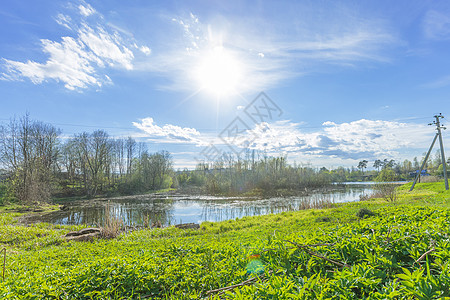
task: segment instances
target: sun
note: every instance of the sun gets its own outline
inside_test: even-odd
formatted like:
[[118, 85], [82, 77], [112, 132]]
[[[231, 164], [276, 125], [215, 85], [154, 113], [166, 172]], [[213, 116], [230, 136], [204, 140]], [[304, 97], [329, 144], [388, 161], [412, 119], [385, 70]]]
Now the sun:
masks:
[[201, 89], [220, 96], [224, 96], [232, 94], [236, 91], [242, 76], [242, 71], [241, 66], [238, 60], [222, 47], [217, 47], [206, 53], [205, 58], [202, 58], [195, 73], [195, 76], [199, 83]]

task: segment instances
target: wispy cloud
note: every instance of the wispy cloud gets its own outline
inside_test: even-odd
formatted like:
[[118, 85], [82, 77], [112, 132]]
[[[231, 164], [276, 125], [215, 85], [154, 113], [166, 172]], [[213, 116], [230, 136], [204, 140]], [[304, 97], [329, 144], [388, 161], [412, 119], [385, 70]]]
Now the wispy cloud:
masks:
[[439, 88], [443, 87], [448, 86], [450, 85], [450, 76], [444, 76], [434, 81], [421, 85], [422, 87], [427, 88]]
[[[200, 88], [200, 82], [195, 82], [196, 74], [206, 55], [218, 47], [223, 48], [227, 55], [237, 62], [236, 67], [239, 71], [234, 76], [239, 77], [234, 88], [239, 93], [254, 92], [278, 86], [288, 79], [318, 71], [328, 71], [330, 66], [341, 68], [355, 67], [362, 64], [390, 61], [385, 50], [399, 45], [400, 41], [384, 21], [359, 15], [351, 10], [339, 9], [339, 17], [329, 16], [322, 22], [312, 19], [306, 13], [296, 16], [294, 20], [277, 23], [270, 22], [256, 15], [243, 18], [231, 15], [201, 18], [193, 12], [183, 16], [171, 16], [164, 19], [163, 24], [158, 24], [167, 34], [156, 33], [149, 37], [154, 46], [151, 50], [147, 45], [137, 45], [132, 28], [124, 29], [110, 22], [98, 11], [84, 0], [67, 6], [67, 11], [59, 13], [54, 17], [55, 22], [72, 33], [57, 40], [41, 39], [42, 50], [49, 58], [44, 61], [14, 61], [6, 57], [2, 58], [4, 71], [0, 78], [6, 80], [22, 80], [26, 78], [37, 84], [50, 80], [61, 82], [69, 89], [82, 89], [92, 86], [99, 87], [112, 81], [107, 76], [107, 68], [118, 68], [147, 72], [165, 78], [168, 83], [161, 88], [194, 92]], [[305, 17], [308, 21], [302, 22]]]
[[24, 19], [24, 18], [18, 16], [2, 10], [0, 10], [0, 16], [1, 14], [2, 18], [6, 18], [10, 20], [10, 22], [17, 24], [23, 24], [35, 26], [40, 26], [40, 24], [35, 23]]
[[440, 12], [435, 10], [431, 10], [426, 13], [424, 20], [424, 24], [423, 22], [425, 36], [431, 39], [436, 40], [446, 40], [450, 39], [450, 17], [448, 12]]
[[146, 46], [137, 46], [135, 40], [124, 40], [117, 31], [108, 30], [102, 23], [103, 17], [96, 12], [90, 5], [83, 2], [78, 6], [78, 10], [71, 15], [60, 13], [55, 17], [55, 21], [60, 25], [73, 32], [74, 36], [63, 36], [58, 42], [46, 39], [41, 39], [42, 51], [50, 57], [45, 62], [27, 61], [23, 62], [10, 60], [6, 58], [2, 58], [4, 71], [0, 78], [6, 80], [20, 80], [27, 78], [37, 85], [51, 79], [63, 83], [68, 90], [82, 89], [92, 86], [100, 87], [105, 84], [112, 84], [111, 78], [104, 72], [109, 68], [120, 68], [131, 71], [134, 67], [133, 62], [136, 54], [133, 49], [138, 50], [146, 55], [150, 54], [150, 49]]
[[83, 5], [81, 3], [78, 7], [81, 15], [85, 17], [87, 17], [96, 13], [96, 11], [91, 5], [87, 4]]
[[60, 25], [70, 30], [71, 30], [70, 24], [72, 23], [72, 20], [70, 16], [60, 13], [55, 17], [55, 21]]
[[[171, 89], [192, 89], [196, 84], [186, 78], [194, 78], [193, 72], [207, 52], [216, 47], [222, 47], [239, 62], [243, 80], [241, 80], [235, 90], [241, 92], [253, 92], [277, 86], [284, 80], [323, 69], [323, 65], [331, 65], [343, 67], [354, 67], [359, 64], [390, 61], [384, 50], [399, 45], [400, 41], [381, 20], [340, 20], [340, 24], [329, 24], [329, 27], [318, 30], [306, 26], [300, 31], [289, 28], [279, 28], [273, 31], [264, 20], [248, 18], [246, 24], [239, 20], [229, 19], [217, 25], [213, 21], [204, 24], [199, 17], [191, 13], [187, 18], [175, 17], [170, 20], [179, 27], [179, 36], [170, 35], [170, 41], [164, 41], [169, 47], [155, 51], [153, 56], [142, 64], [142, 68], [169, 78], [173, 84], [164, 87]], [[284, 33], [289, 30], [289, 34]]]

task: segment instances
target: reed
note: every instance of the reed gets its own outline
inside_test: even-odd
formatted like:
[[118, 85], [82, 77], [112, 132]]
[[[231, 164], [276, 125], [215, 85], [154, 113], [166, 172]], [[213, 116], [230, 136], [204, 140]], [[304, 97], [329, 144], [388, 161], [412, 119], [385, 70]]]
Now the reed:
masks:
[[109, 200], [108, 203], [105, 207], [105, 214], [104, 225], [102, 228], [102, 237], [110, 239], [117, 237], [120, 233], [124, 227], [124, 223], [123, 220], [111, 214], [110, 205]]

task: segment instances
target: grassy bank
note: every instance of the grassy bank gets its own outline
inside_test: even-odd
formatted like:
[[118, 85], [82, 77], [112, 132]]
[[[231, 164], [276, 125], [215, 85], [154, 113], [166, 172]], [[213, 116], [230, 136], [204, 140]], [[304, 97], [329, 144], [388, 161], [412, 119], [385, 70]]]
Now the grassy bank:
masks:
[[[329, 209], [300, 211], [240, 219], [214, 223], [204, 222], [199, 230], [180, 230], [173, 227], [130, 232], [111, 240], [100, 239], [93, 242], [66, 242], [61, 236], [69, 231], [80, 227], [38, 224], [27, 227], [18, 225], [16, 220], [21, 213], [3, 209], [0, 213], [0, 242], [7, 252], [5, 281], [0, 284], [0, 299], [198, 299], [210, 297], [236, 299], [312, 299], [347, 298], [398, 299], [450, 297], [450, 192], [445, 191], [442, 183], [419, 183], [412, 193], [407, 192], [408, 186], [400, 186], [398, 200], [392, 203], [379, 199], [343, 204]], [[210, 291], [242, 283], [249, 280], [249, 284], [214, 292]]]

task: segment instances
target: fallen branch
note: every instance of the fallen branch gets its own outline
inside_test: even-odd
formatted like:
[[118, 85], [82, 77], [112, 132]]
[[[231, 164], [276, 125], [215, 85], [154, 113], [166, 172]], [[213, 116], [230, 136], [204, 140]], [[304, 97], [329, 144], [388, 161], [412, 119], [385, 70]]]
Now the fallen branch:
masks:
[[392, 243], [398, 242], [398, 241], [412, 237], [417, 237], [417, 235], [415, 234], [410, 234], [412, 235], [408, 235], [397, 239], [392, 241]]
[[6, 248], [4, 248], [0, 250], [0, 252], [4, 251], [4, 255], [3, 270], [3, 274], [2, 272], [3, 277], [1, 278], [3, 278], [2, 282], [4, 282], [5, 278], [5, 274], [6, 262]]
[[[217, 289], [207, 291], [206, 294], [209, 295], [213, 293], [220, 292], [218, 295], [222, 294], [226, 291], [232, 290], [238, 287], [246, 285], [249, 285], [253, 283], [259, 279], [260, 280], [265, 280], [266, 278], [266, 274], [263, 275], [258, 277], [254, 277], [246, 280], [238, 284], [233, 285]], [[270, 270], [267, 275], [273, 274], [272, 273], [273, 271]]]
[[432, 248], [421, 255], [415, 262], [415, 263], [419, 263], [421, 261], [429, 254], [434, 251], [435, 251], [435, 248], [434, 247]]
[[[308, 247], [312, 247], [329, 246], [333, 246], [337, 243], [330, 243], [332, 244], [324, 243], [319, 243], [317, 244], [303, 245], [301, 246]], [[260, 250], [260, 252], [275, 251], [281, 249], [273, 248], [266, 248], [268, 249], [264, 249]], [[295, 247], [284, 247], [287, 249], [293, 249], [297, 247]]]
[[[320, 243], [308, 245], [301, 245], [291, 241], [283, 240], [290, 243], [304, 250], [311, 255], [325, 260], [341, 267], [350, 267], [350, 265], [337, 261], [327, 258], [315, 252], [311, 251], [308, 247], [332, 246], [336, 245], [334, 243], [330, 244], [326, 243]], [[274, 273], [271, 269], [268, 273], [258, 277], [254, 277], [237, 284], [212, 290], [207, 291], [205, 295], [210, 295], [214, 293], [219, 293], [216, 295], [220, 295], [226, 292], [242, 286], [253, 284], [256, 280], [261, 280], [263, 281], [267, 279], [267, 275]], [[261, 251], [279, 250], [277, 249], [265, 249]], [[287, 248], [293, 248], [292, 246]]]
[[199, 229], [200, 227], [200, 225], [195, 223], [186, 223], [184, 224], [179, 224], [175, 225], [175, 228], [184, 229]]
[[303, 246], [308, 247], [312, 247], [327, 246], [333, 246], [337, 243], [330, 243], [332, 244], [326, 243], [319, 243], [317, 244], [303, 245]]
[[343, 267], [349, 267], [351, 266], [347, 264], [342, 262], [336, 261], [332, 259], [325, 257], [317, 253], [310, 250], [307, 245], [301, 245], [292, 241], [287, 240], [283, 240], [294, 245], [302, 249], [306, 252], [311, 255], [325, 260], [338, 266]]
[[[277, 248], [266, 248], [268, 249], [263, 249], [258, 252], [261, 252], [274, 251], [281, 250]], [[294, 247], [286, 247], [286, 249], [292, 249], [296, 247]]]

